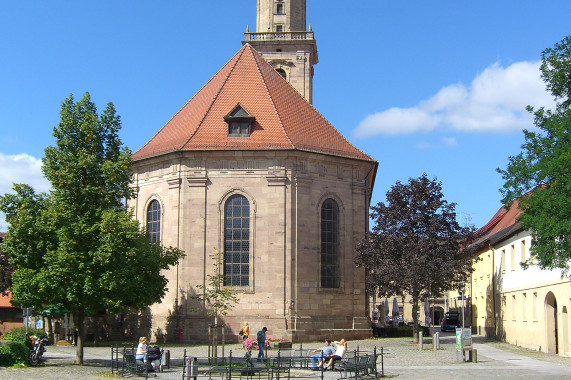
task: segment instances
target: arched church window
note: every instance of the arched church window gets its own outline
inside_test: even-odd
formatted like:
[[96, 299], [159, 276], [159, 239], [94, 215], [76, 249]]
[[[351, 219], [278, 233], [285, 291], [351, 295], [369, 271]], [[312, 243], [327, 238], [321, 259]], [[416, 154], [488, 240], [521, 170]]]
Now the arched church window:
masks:
[[340, 266], [339, 221], [339, 207], [333, 199], [329, 198], [323, 202], [321, 210], [321, 287], [326, 288], [340, 288]]
[[160, 242], [160, 230], [161, 208], [160, 203], [156, 200], [152, 200], [149, 205], [147, 209], [147, 229], [148, 237], [150, 242], [156, 243]]
[[285, 70], [281, 68], [279, 68], [275, 70], [283, 77], [283, 78], [287, 80], [287, 76]]
[[250, 205], [246, 197], [239, 195], [233, 195], [225, 202], [224, 215], [224, 286], [249, 286], [250, 235]]

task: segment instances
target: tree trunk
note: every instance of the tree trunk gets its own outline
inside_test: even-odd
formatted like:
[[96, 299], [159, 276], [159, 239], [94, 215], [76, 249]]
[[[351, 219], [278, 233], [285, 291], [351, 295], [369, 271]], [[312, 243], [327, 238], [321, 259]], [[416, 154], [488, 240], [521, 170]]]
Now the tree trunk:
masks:
[[417, 344], [419, 343], [419, 337], [418, 320], [419, 300], [419, 296], [419, 294], [412, 295], [412, 307], [413, 327], [413, 331], [414, 343]]
[[76, 364], [83, 365], [83, 348], [85, 331], [84, 330], [84, 317], [85, 319], [84, 310], [84, 306], [79, 306], [77, 317], [77, 329], [78, 333], [77, 340], [76, 360]]
[[49, 314], [46, 316], [48, 328], [48, 338], [50, 342], [50, 344], [53, 344], [58, 343], [54, 341], [53, 320], [52, 315], [50, 314]]

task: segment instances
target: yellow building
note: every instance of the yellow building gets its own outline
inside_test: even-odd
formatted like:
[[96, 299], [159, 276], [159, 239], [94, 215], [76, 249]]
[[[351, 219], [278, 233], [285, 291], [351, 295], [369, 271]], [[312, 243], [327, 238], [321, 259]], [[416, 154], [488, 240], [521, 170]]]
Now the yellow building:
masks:
[[571, 306], [571, 290], [569, 277], [562, 277], [559, 270], [542, 270], [536, 265], [531, 265], [528, 269], [524, 269], [521, 264], [529, 260], [532, 243], [531, 231], [522, 229], [517, 219], [521, 212], [516, 201], [509, 210], [503, 206], [487, 224], [478, 231], [481, 235], [477, 243], [479, 247], [477, 254], [480, 260], [475, 263], [471, 281], [472, 287], [471, 297], [472, 321], [473, 332], [488, 337], [494, 337], [503, 341], [531, 349], [567, 356], [571, 355], [571, 349], [569, 336], [570, 324], [568, 313]]

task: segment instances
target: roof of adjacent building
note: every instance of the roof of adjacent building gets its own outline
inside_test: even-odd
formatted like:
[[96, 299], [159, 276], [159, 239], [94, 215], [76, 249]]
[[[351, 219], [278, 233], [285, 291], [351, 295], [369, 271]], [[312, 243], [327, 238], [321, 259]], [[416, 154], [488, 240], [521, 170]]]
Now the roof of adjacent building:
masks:
[[[352, 145], [303, 97], [250, 45], [246, 43], [149, 141], [131, 156], [135, 161], [179, 151], [262, 150], [299, 150], [374, 162], [375, 160]], [[229, 136], [227, 123], [224, 119], [239, 103], [254, 119], [250, 136], [244, 137]]]
[[484, 226], [477, 230], [475, 234], [477, 238], [476, 243], [474, 243], [484, 248], [488, 244], [495, 244], [500, 242], [506, 238], [518, 232], [522, 229], [518, 218], [522, 212], [519, 207], [519, 199], [517, 199], [509, 206], [502, 206]]

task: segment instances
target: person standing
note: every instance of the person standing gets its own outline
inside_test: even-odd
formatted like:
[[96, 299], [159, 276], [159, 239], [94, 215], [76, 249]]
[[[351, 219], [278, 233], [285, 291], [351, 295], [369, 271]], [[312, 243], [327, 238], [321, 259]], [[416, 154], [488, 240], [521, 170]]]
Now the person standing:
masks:
[[245, 322], [243, 327], [242, 328], [242, 334], [243, 340], [244, 340], [248, 339], [249, 335], [249, 327], [248, 322]]
[[320, 349], [313, 350], [312, 353], [311, 357], [312, 367], [313, 370], [318, 370], [319, 368], [317, 366], [317, 361], [321, 361], [322, 358], [325, 358], [334, 354], [334, 349], [332, 345], [331, 347], [331, 342], [328, 338], [325, 342], [324, 346]]
[[266, 337], [267, 327], [263, 327], [262, 330], [258, 331], [257, 336], [257, 341], [259, 349], [259, 353], [257, 359], [257, 361], [261, 361], [261, 359], [265, 361], [266, 356], [265, 355], [265, 349]]

